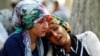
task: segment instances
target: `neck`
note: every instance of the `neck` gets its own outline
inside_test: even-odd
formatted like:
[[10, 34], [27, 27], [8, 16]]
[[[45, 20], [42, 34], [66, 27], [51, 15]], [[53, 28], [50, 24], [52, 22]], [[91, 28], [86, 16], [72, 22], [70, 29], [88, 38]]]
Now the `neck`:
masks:
[[28, 31], [30, 36], [31, 44], [31, 48], [32, 52], [36, 47], [36, 45], [37, 37], [31, 32], [33, 31]]
[[71, 39], [69, 35], [68, 34], [66, 43], [63, 47], [67, 53], [71, 52]]
[[28, 31], [30, 36], [31, 44], [32, 44], [36, 43], [37, 37], [30, 31]]

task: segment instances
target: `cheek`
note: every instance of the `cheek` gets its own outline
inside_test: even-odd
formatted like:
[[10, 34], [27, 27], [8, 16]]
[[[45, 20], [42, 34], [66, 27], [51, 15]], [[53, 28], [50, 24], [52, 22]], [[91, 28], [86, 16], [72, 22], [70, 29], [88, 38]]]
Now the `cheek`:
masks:
[[35, 28], [36, 31], [41, 31], [42, 27], [41, 25], [37, 25]]
[[40, 34], [41, 30], [41, 28], [36, 26], [33, 28], [34, 33], [39, 34]]
[[61, 27], [60, 27], [57, 32], [61, 34], [64, 34], [65, 32], [65, 30]]
[[36, 28], [38, 29], [35, 30], [39, 35], [40, 29]]

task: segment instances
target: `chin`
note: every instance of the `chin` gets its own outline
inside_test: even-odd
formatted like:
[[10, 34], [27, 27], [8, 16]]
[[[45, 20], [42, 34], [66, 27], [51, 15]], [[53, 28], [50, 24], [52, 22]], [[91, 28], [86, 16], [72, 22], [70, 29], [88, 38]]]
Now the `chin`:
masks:
[[63, 42], [59, 42], [59, 46], [60, 45], [62, 46], [66, 44], [66, 41], [61, 41]]
[[44, 37], [45, 35], [46, 34], [42, 34], [41, 36], [40, 34], [40, 37]]

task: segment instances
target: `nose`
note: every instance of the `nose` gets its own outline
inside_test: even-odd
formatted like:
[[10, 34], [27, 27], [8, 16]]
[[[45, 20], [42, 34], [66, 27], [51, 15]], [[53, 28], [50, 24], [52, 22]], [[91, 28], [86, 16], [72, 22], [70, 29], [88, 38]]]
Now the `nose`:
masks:
[[53, 31], [52, 32], [53, 36], [55, 36], [56, 38], [57, 34], [57, 33]]
[[49, 22], [45, 22], [44, 25], [44, 29], [48, 29], [49, 28], [48, 23]]

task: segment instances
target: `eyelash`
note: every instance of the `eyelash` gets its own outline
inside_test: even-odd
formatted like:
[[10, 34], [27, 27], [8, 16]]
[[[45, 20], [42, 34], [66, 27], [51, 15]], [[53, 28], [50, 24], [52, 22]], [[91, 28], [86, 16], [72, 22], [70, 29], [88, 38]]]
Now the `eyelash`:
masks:
[[42, 20], [37, 23], [43, 23], [43, 20]]

